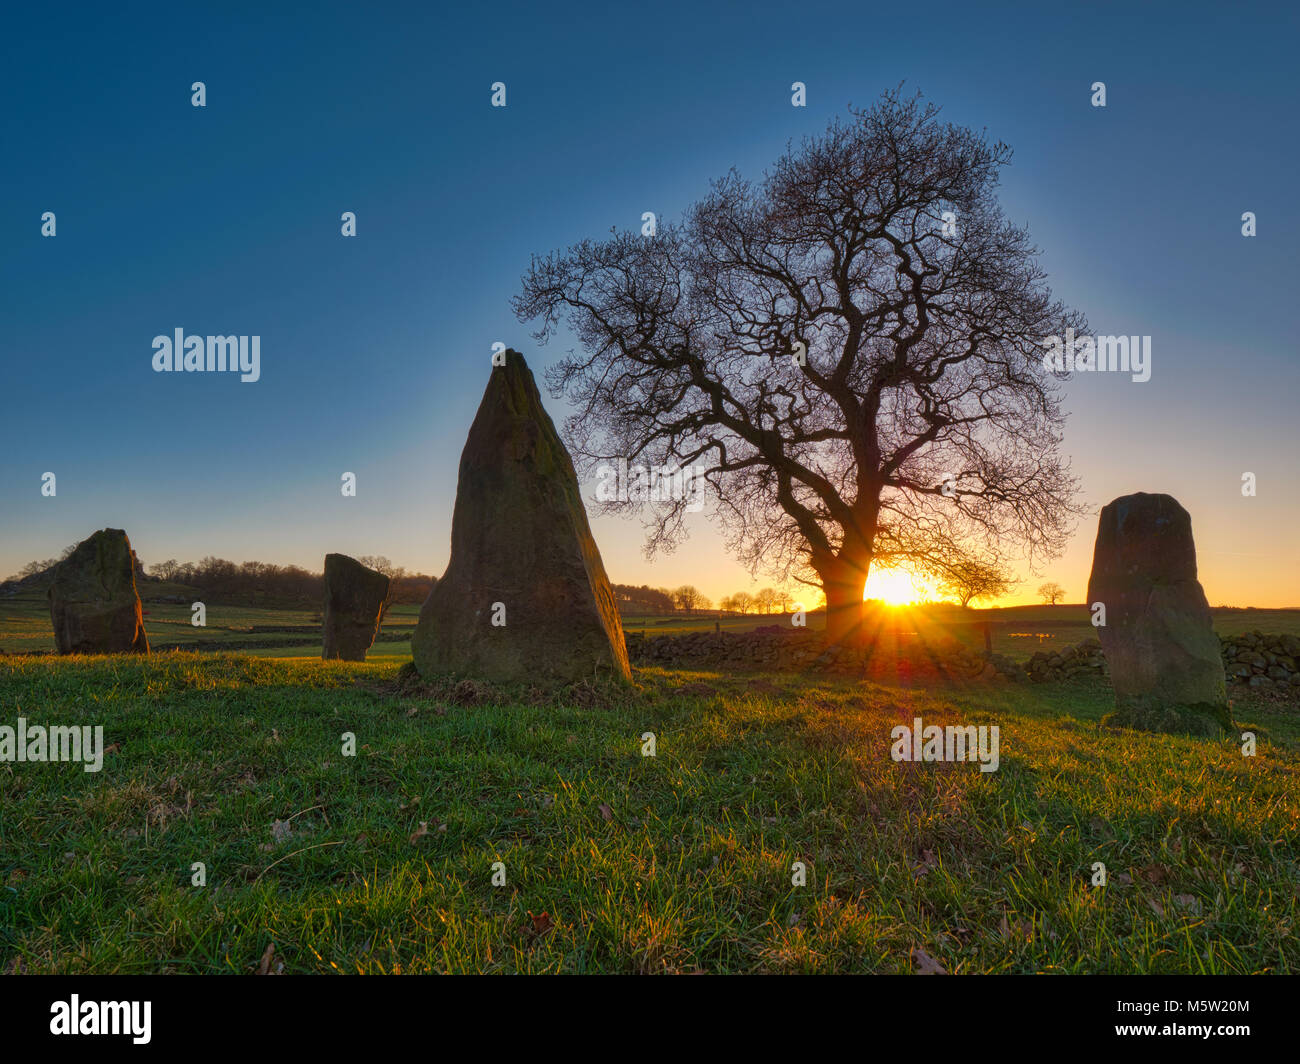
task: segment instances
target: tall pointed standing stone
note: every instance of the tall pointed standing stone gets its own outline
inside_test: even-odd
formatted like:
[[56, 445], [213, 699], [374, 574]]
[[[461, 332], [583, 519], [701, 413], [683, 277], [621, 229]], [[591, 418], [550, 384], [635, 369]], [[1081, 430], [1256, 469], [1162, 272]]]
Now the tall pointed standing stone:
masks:
[[1101, 510], [1088, 591], [1089, 606], [1105, 605], [1105, 623], [1097, 630], [1109, 667], [1118, 709], [1113, 722], [1151, 731], [1217, 734], [1231, 725], [1219, 639], [1213, 629], [1209, 605], [1199, 582], [1190, 515], [1173, 497], [1163, 494], [1136, 493], [1113, 500]]
[[412, 643], [413, 661], [422, 676], [447, 675], [496, 681], [570, 681], [600, 677], [631, 678], [625, 643], [614, 595], [588, 524], [573, 464], [546, 412], [533, 377], [522, 355], [509, 349], [503, 366], [495, 366], [461, 455], [449, 566], [423, 605]]

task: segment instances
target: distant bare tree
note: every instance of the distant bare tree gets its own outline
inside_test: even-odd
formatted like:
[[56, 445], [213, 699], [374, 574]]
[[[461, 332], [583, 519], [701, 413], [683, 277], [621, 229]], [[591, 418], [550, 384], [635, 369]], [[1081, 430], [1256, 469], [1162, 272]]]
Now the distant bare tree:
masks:
[[711, 604], [710, 600], [692, 585], [683, 585], [672, 592], [673, 599], [678, 609], [688, 612], [693, 612], [697, 610], [708, 609]]
[[388, 592], [380, 608], [379, 623], [382, 627], [383, 620], [390, 605], [399, 580], [405, 576], [405, 569], [394, 564], [385, 556], [374, 556], [364, 555], [357, 559], [361, 564], [390, 578]]
[[405, 575], [405, 569], [392, 563], [386, 556], [376, 556], [364, 555], [357, 559], [361, 564], [393, 579], [398, 579]]
[[[1076, 484], [1060, 451], [1063, 417], [1056, 380], [1044, 364], [1044, 339], [1088, 328], [1083, 316], [1053, 300], [1028, 232], [1005, 219], [994, 193], [1011, 149], [969, 129], [939, 122], [937, 107], [894, 92], [784, 154], [759, 185], [730, 173], [678, 223], [661, 222], [653, 239], [629, 231], [532, 260], [514, 304], [519, 319], [540, 321], [536, 337], [543, 343], [562, 322], [571, 326], [583, 348], [560, 359], [547, 378], [576, 408], [565, 434], [578, 464], [588, 470], [622, 457], [649, 465], [692, 467], [704, 477], [735, 551], [748, 566], [812, 583], [825, 593], [828, 637], [841, 642], [860, 624], [864, 585], [874, 563], [938, 572], [969, 553], [1019, 547], [1031, 560], [1058, 555], [1080, 510], [1074, 503]], [[647, 550], [669, 549], [684, 537], [690, 497], [653, 508]], [[614, 501], [599, 506], [612, 511], [642, 504]]]
[[163, 562], [155, 563], [151, 568], [151, 574], [161, 580], [166, 581], [173, 581], [179, 576], [181, 567], [176, 559], [168, 559]]
[[760, 590], [754, 595], [754, 603], [757, 612], [766, 614], [775, 612], [776, 608], [777, 594], [773, 588], [768, 587]]
[[959, 561], [940, 579], [938, 587], [941, 592], [956, 597], [963, 608], [976, 599], [996, 599], [1008, 593], [1017, 582], [1012, 574], [1000, 565], [973, 558], [966, 558]]
[[739, 591], [732, 596], [733, 607], [736, 612], [743, 614], [750, 612], [754, 607], [754, 598], [747, 592], [743, 591]]
[[1064, 599], [1065, 595], [1065, 591], [1058, 583], [1052, 582], [1048, 582], [1041, 585], [1037, 592], [1046, 604], [1054, 606]]

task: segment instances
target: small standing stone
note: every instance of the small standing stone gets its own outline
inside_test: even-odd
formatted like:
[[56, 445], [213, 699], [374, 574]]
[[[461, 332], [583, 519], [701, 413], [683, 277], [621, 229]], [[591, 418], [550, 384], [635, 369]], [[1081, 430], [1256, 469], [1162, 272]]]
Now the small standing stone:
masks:
[[61, 654], [149, 653], [149, 645], [143, 622], [142, 609], [134, 578], [135, 558], [125, 531], [120, 529], [102, 529], [78, 544], [71, 554], [56, 567], [48, 594], [57, 650]]
[[1088, 604], [1104, 603], [1106, 623], [1096, 629], [1108, 664], [1118, 709], [1111, 722], [1150, 731], [1216, 734], [1231, 727], [1220, 642], [1213, 629], [1208, 602], [1198, 579], [1190, 515], [1172, 496], [1161, 494], [1137, 493], [1111, 501], [1101, 512], [1088, 591]]
[[324, 642], [322, 658], [326, 660], [365, 661], [368, 649], [372, 646], [379, 629], [382, 609], [389, 593], [390, 577], [365, 566], [349, 556], [333, 553], [326, 555], [324, 573], [325, 602], [323, 628]]

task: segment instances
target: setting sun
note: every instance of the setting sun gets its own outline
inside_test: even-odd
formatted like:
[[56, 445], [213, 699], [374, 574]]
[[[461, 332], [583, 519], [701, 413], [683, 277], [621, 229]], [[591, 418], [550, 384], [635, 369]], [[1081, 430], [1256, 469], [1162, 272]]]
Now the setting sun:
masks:
[[903, 570], [873, 567], [869, 574], [864, 593], [864, 600], [876, 600], [895, 606], [913, 604], [926, 593], [926, 589], [919, 587], [915, 577]]

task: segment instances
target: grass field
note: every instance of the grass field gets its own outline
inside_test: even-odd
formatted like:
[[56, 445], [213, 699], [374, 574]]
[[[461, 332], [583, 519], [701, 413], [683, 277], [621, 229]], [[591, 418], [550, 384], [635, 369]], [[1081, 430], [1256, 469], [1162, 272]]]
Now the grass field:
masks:
[[[188, 605], [145, 601], [145, 625], [153, 649], [242, 652], [261, 657], [309, 657], [322, 646], [319, 610], [209, 606], [206, 627], [193, 627]], [[1038, 650], [1070, 645], [1097, 636], [1084, 605], [1033, 606], [967, 611], [954, 606], [930, 605], [896, 612], [900, 626], [932, 638], [938, 629], [982, 650], [984, 646], [983, 623], [990, 622], [994, 651], [1022, 661]], [[53, 652], [54, 642], [48, 603], [42, 593], [29, 593], [0, 600], [0, 649], [10, 653]], [[625, 631], [653, 636], [715, 630], [741, 632], [765, 625], [789, 625], [789, 615], [730, 615], [720, 618], [714, 613], [624, 616]], [[1217, 609], [1213, 611], [1215, 630], [1226, 636], [1257, 629], [1267, 634], [1286, 633], [1300, 635], [1300, 610]], [[410, 658], [409, 638], [418, 617], [419, 606], [406, 604], [391, 607], [368, 661], [402, 661]], [[814, 612], [807, 617], [808, 628], [821, 629], [824, 618]]]
[[[0, 657], [0, 723], [102, 724], [112, 751], [97, 775], [70, 764], [0, 764], [0, 972], [254, 972], [270, 945], [287, 972], [909, 972], [936, 963], [948, 972], [1293, 972], [1300, 969], [1297, 923], [1300, 880], [1300, 720], [1290, 708], [1238, 699], [1237, 719], [1268, 734], [1252, 758], [1234, 743], [1108, 731], [1097, 723], [1111, 707], [1110, 691], [1097, 682], [906, 690], [836, 678], [639, 671], [637, 688], [617, 695], [577, 687], [553, 704], [529, 692], [405, 687], [396, 658], [358, 665], [222, 654], [167, 653], [145, 658]], [[1002, 766], [990, 774], [971, 764], [905, 764], [889, 759], [889, 728], [919, 715], [928, 723], [998, 724]], [[641, 756], [641, 734], [656, 734], [657, 757]], [[356, 757], [340, 756], [343, 732], [356, 734]], [[207, 886], [191, 886], [192, 863], [206, 864]], [[1110, 873], [1104, 889], [1089, 882], [1096, 861]], [[793, 863], [806, 864], [807, 885], [792, 886]], [[493, 862], [503, 862], [506, 885], [492, 886]]]
[[[318, 656], [322, 645], [320, 609], [208, 606], [205, 627], [194, 627], [189, 604], [143, 602], [145, 627], [152, 647], [157, 650], [233, 651], [253, 653], [263, 656], [304, 656], [314, 647]], [[8, 653], [52, 652], [55, 648], [49, 605], [43, 593], [28, 593], [0, 600], [0, 648]], [[396, 605], [389, 610], [375, 651], [383, 656], [388, 640], [407, 640], [409, 656], [409, 636], [420, 613], [418, 605]]]

